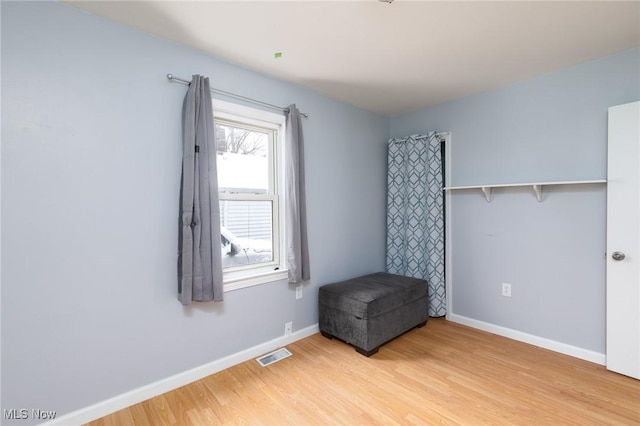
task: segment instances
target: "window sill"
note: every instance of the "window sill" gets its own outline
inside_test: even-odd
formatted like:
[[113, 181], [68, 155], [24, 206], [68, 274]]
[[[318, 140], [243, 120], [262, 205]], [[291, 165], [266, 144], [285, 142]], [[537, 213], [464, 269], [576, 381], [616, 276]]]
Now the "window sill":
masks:
[[277, 281], [286, 280], [288, 279], [288, 271], [280, 269], [280, 270], [271, 271], [263, 273], [246, 276], [226, 276], [224, 282], [224, 292], [228, 292], [245, 288], [259, 285]]

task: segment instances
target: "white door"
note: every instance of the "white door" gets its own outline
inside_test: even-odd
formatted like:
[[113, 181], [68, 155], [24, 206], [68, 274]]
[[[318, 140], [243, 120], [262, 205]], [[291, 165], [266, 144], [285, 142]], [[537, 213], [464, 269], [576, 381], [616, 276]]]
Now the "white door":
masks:
[[640, 210], [640, 101], [609, 108], [608, 137], [607, 231], [607, 313], [606, 362], [609, 370], [640, 379]]

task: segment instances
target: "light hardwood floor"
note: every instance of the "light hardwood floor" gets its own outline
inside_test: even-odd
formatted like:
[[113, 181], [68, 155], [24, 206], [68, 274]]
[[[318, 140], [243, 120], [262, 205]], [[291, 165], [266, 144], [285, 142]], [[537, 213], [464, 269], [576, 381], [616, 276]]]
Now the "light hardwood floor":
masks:
[[413, 330], [383, 346], [378, 353], [369, 358], [360, 355], [351, 347], [337, 340], [329, 340], [317, 334], [287, 346], [294, 355], [264, 368], [254, 360], [249, 361], [90, 423], [94, 426], [123, 425], [210, 425], [218, 424], [279, 425], [302, 425], [445, 424], [477, 425], [496, 424], [539, 425], [640, 425], [640, 381], [606, 371], [604, 367], [440, 319], [430, 319], [425, 327]]

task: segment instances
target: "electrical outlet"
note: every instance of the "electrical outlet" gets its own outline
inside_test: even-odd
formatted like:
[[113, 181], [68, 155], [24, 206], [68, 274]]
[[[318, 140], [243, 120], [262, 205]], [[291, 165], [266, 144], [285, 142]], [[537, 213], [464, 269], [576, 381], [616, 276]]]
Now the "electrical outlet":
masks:
[[296, 300], [302, 299], [303, 297], [303, 287], [304, 286], [300, 285], [296, 287]]
[[292, 322], [286, 322], [284, 328], [284, 332], [285, 336], [288, 336], [292, 334]]
[[511, 297], [511, 284], [507, 283], [502, 283], [502, 290], [501, 292], [502, 296], [507, 297]]

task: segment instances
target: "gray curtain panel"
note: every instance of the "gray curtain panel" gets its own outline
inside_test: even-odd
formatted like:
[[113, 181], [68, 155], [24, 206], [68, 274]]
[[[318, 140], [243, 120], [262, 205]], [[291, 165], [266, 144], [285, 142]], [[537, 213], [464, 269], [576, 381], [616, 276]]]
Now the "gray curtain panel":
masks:
[[180, 199], [179, 255], [178, 262], [178, 298], [183, 305], [189, 305], [193, 301], [203, 302], [223, 300], [223, 283], [217, 174], [213, 116], [209, 79], [198, 75], [194, 75], [184, 100], [182, 120], [183, 128], [183, 158]]
[[444, 257], [444, 204], [440, 140], [434, 131], [426, 135], [414, 135], [406, 138], [390, 140], [388, 146], [388, 191], [387, 214], [387, 247], [386, 272], [428, 280], [429, 288], [429, 314], [433, 317], [445, 316], [446, 312]]
[[299, 283], [310, 279], [310, 273], [306, 215], [304, 159], [302, 124], [299, 112], [294, 103], [288, 107], [286, 114], [285, 172], [285, 212], [286, 234], [287, 263], [289, 283]]

